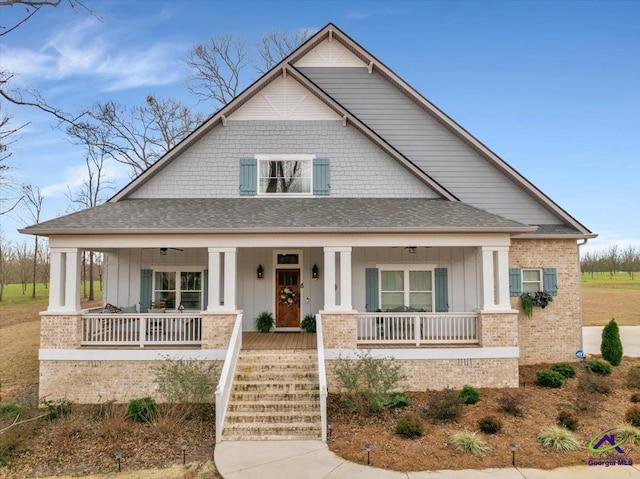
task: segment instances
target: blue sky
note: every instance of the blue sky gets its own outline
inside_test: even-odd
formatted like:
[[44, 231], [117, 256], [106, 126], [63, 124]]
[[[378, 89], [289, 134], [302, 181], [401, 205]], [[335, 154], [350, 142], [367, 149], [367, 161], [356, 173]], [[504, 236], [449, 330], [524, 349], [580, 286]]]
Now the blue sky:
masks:
[[[193, 44], [206, 41], [211, 34], [232, 33], [253, 43], [265, 33], [275, 30], [321, 29], [327, 22], [333, 22], [536, 185], [552, 199], [600, 237], [585, 248], [602, 248], [612, 243], [640, 246], [640, 21], [640, 1], [569, 2], [481, 1], [233, 1], [87, 0], [100, 18], [65, 8], [44, 9], [25, 24], [0, 40], [0, 65], [19, 74], [20, 84], [40, 90], [50, 103], [73, 113], [97, 101], [113, 100], [137, 105], [149, 94], [176, 98], [208, 115], [213, 109], [193, 99], [186, 90], [184, 60]], [[65, 192], [82, 182], [84, 159], [82, 150], [72, 144], [51, 118], [32, 109], [2, 107], [14, 115], [14, 125], [30, 122], [12, 148], [15, 184], [27, 182], [40, 186], [46, 194], [44, 220], [71, 211]], [[13, 242], [24, 239], [14, 231], [23, 225], [18, 213], [1, 218], [0, 232]], [[129, 181], [126, 167], [109, 167], [109, 178], [117, 188]], [[4, 7], [0, 12], [0, 25], [8, 25], [25, 7]], [[256, 79], [258, 73], [250, 72], [244, 86]]]

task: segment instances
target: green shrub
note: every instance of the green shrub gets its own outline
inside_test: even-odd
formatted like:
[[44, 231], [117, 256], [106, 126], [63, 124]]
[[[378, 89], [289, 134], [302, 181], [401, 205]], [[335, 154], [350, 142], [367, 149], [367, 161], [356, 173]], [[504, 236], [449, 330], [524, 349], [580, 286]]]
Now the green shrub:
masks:
[[640, 389], [640, 369], [636, 367], [632, 367], [628, 370], [627, 377], [626, 386], [630, 389]]
[[458, 395], [453, 389], [446, 389], [445, 390], [433, 392], [428, 401], [427, 407], [422, 410], [422, 415], [425, 419], [429, 419], [436, 423], [440, 423], [454, 421], [463, 413], [463, 404]]
[[406, 393], [402, 392], [394, 392], [389, 395], [387, 402], [386, 407], [390, 409], [399, 408], [403, 408], [409, 406], [411, 403], [411, 399]]
[[595, 374], [602, 376], [606, 376], [611, 374], [612, 370], [611, 365], [600, 360], [596, 359], [593, 359], [585, 362], [585, 368], [589, 371]]
[[537, 384], [544, 387], [556, 388], [560, 388], [563, 384], [564, 380], [564, 376], [557, 372], [553, 371], [549, 369], [544, 369], [536, 372]]
[[72, 411], [72, 402], [65, 398], [54, 400], [42, 400], [42, 405], [47, 408], [48, 412], [47, 419], [52, 420], [69, 416]]
[[625, 416], [625, 421], [632, 425], [636, 427], [640, 427], [640, 405], [634, 405], [626, 411]]
[[541, 432], [538, 436], [538, 440], [543, 448], [555, 451], [571, 451], [578, 450], [580, 446], [579, 442], [572, 433], [563, 427], [551, 426], [541, 431]]
[[604, 359], [614, 366], [618, 366], [621, 362], [623, 355], [623, 349], [618, 326], [614, 318], [603, 328], [602, 335], [602, 339], [600, 348], [603, 359]]
[[576, 373], [575, 369], [571, 364], [567, 363], [556, 363], [551, 366], [551, 370], [561, 374], [566, 379], [575, 377]]
[[155, 366], [151, 369], [155, 375], [154, 381], [158, 386], [158, 392], [167, 403], [184, 404], [194, 404], [209, 403], [213, 401], [214, 385], [219, 375], [219, 367], [217, 363], [205, 363], [200, 361], [166, 356], [164, 361], [159, 362], [159, 366]]
[[524, 396], [516, 392], [504, 392], [497, 400], [500, 409], [504, 412], [512, 415], [516, 417], [522, 417], [524, 414]]
[[473, 387], [468, 385], [464, 385], [462, 389], [457, 395], [464, 404], [474, 404], [478, 402], [480, 398], [480, 393]]
[[316, 320], [315, 315], [311, 314], [306, 314], [308, 315], [305, 315], [302, 321], [300, 326], [302, 330], [311, 333], [316, 333]]
[[557, 424], [571, 431], [575, 431], [578, 427], [578, 420], [576, 416], [573, 412], [565, 410], [561, 410], [556, 419]]
[[135, 399], [129, 401], [126, 413], [127, 418], [135, 422], [143, 423], [153, 421], [157, 416], [157, 406], [155, 401], [149, 397]]
[[633, 393], [630, 398], [630, 401], [633, 403], [640, 403], [640, 393]]
[[413, 414], [406, 414], [400, 418], [396, 426], [396, 434], [406, 438], [412, 439], [423, 435], [423, 427], [422, 420], [417, 416]]
[[341, 401], [353, 411], [363, 414], [379, 411], [388, 407], [392, 390], [397, 390], [399, 385], [405, 378], [401, 371], [401, 365], [392, 357], [376, 358], [371, 355], [371, 351], [357, 352], [356, 359], [347, 359], [340, 357], [334, 362], [333, 370], [339, 385]]
[[501, 422], [496, 417], [492, 416], [487, 416], [480, 419], [477, 424], [479, 430], [486, 434], [494, 434], [498, 433], [501, 429]]
[[258, 314], [258, 316], [254, 319], [256, 328], [259, 332], [264, 333], [268, 333], [271, 329], [271, 328], [275, 326], [275, 319], [272, 313], [267, 311], [263, 311]]
[[481, 438], [477, 436], [475, 432], [461, 432], [452, 435], [450, 438], [450, 443], [457, 451], [477, 455], [479, 455], [491, 449]]
[[14, 420], [16, 416], [20, 415], [24, 411], [23, 407], [15, 403], [8, 403], [4, 404], [0, 404], [0, 417], [5, 416], [9, 416], [11, 420]]
[[625, 424], [625, 425], [615, 430], [615, 434], [616, 440], [620, 442], [624, 442], [625, 444], [635, 446], [640, 445], [640, 430], [630, 424]]

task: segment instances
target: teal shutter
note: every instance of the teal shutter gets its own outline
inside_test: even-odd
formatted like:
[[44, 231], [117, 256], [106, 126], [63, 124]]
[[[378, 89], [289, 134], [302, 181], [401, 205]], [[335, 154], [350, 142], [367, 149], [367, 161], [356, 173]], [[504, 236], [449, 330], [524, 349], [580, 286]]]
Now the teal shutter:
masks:
[[448, 297], [448, 273], [447, 268], [435, 268], [435, 312], [449, 312]]
[[149, 269], [143, 269], [139, 272], [141, 273], [140, 280], [140, 313], [147, 313], [152, 301], [152, 287], [153, 271]]
[[509, 286], [510, 296], [515, 297], [520, 296], [522, 293], [521, 270], [518, 268], [509, 268]]
[[203, 286], [203, 302], [202, 309], [203, 311], [207, 309], [208, 305], [208, 269], [204, 269]]
[[543, 285], [544, 291], [552, 295], [553, 296], [557, 296], [557, 272], [556, 268], [543, 268]]
[[253, 196], [257, 194], [257, 160], [254, 158], [244, 158], [240, 160], [240, 196]]
[[366, 312], [373, 312], [379, 309], [379, 283], [378, 268], [365, 268], [365, 283], [366, 305]]
[[329, 159], [314, 158], [313, 163], [313, 194], [316, 195], [328, 196], [330, 193], [330, 176]]

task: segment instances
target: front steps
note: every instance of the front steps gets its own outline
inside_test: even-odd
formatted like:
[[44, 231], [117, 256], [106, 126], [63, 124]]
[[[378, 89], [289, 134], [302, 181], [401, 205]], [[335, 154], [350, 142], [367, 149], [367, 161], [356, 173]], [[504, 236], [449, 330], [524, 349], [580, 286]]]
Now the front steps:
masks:
[[316, 350], [244, 350], [240, 353], [222, 436], [224, 440], [296, 440], [321, 439], [321, 427], [317, 359]]

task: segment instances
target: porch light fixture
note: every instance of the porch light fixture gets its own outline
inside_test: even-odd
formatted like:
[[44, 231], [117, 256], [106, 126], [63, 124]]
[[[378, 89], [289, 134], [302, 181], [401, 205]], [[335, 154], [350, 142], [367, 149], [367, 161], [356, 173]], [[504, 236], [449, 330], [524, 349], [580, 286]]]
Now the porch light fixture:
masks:
[[371, 443], [365, 445], [365, 449], [367, 452], [367, 465], [370, 465], [370, 454], [373, 448], [373, 444], [369, 444]]
[[312, 278], [313, 280], [317, 280], [318, 278], [319, 270], [317, 265], [315, 263], [312, 268]]
[[165, 256], [167, 255], [168, 248], [160, 248], [160, 255]]
[[264, 269], [261, 264], [260, 264], [257, 269], [257, 279], [262, 280], [264, 277]]
[[510, 447], [512, 454], [512, 464], [515, 468], [516, 463], [515, 460], [516, 451], [518, 447], [518, 443], [514, 442], [512, 442], [510, 443]]
[[115, 451], [114, 456], [116, 460], [117, 464], [118, 472], [121, 472], [121, 463], [122, 453], [120, 450], [116, 450], [118, 451]]
[[186, 465], [186, 450], [188, 445], [187, 441], [183, 441], [180, 445], [182, 451], [183, 459], [183, 465]]

